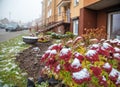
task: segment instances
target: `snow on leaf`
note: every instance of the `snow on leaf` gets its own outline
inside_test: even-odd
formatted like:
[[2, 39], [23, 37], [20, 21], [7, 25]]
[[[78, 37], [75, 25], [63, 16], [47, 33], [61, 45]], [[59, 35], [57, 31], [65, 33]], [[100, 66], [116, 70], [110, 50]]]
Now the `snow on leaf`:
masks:
[[84, 79], [85, 78], [89, 78], [90, 77], [89, 73], [86, 68], [82, 69], [81, 71], [73, 73], [72, 76], [74, 78], [78, 80]]
[[104, 68], [108, 69], [111, 68], [110, 64], [109, 63], [105, 63], [103, 67]]
[[103, 48], [107, 49], [107, 48], [111, 47], [111, 45], [107, 43], [103, 43]]
[[81, 66], [80, 61], [76, 58], [75, 58], [72, 63], [71, 66], [77, 68]]
[[110, 76], [114, 77], [120, 73], [115, 69], [113, 67], [109, 75]]
[[94, 56], [97, 52], [94, 50], [89, 50], [86, 54], [86, 56], [91, 57], [89, 56]]
[[70, 48], [63, 48], [60, 52], [60, 56], [61, 56], [68, 53], [70, 50]]

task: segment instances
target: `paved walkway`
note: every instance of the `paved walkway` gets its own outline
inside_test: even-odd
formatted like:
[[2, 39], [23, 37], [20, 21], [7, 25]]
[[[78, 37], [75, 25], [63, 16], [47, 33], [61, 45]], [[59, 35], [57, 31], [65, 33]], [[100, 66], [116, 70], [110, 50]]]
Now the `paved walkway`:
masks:
[[3, 42], [15, 37], [22, 34], [26, 34], [30, 31], [26, 30], [13, 32], [7, 32], [3, 29], [0, 29], [0, 42]]

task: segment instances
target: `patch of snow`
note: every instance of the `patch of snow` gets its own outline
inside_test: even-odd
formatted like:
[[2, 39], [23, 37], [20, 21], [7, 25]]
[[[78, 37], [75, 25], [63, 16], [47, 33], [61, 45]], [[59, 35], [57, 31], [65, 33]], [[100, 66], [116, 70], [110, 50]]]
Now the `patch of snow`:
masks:
[[85, 78], [89, 78], [90, 77], [89, 73], [85, 67], [83, 70], [82, 68], [82, 70], [78, 72], [74, 72], [72, 75], [72, 77], [78, 80], [84, 79]]
[[114, 47], [115, 51], [116, 52], [120, 52], [120, 49], [118, 47]]
[[93, 44], [92, 47], [98, 48], [100, 46], [97, 44]]
[[51, 50], [50, 54], [57, 54], [57, 51], [55, 50]]
[[58, 45], [59, 44], [54, 44], [48, 47], [50, 48], [47, 49], [51, 50], [53, 47]]
[[111, 68], [110, 64], [109, 63], [105, 63], [103, 67], [104, 68], [108, 69]]
[[120, 59], [120, 53], [115, 53], [112, 55], [116, 58]]
[[110, 43], [117, 43], [118, 41], [118, 39], [113, 39], [115, 40], [110, 40]]
[[23, 36], [23, 38], [28, 39], [38, 39], [38, 37], [27, 36]]
[[44, 53], [50, 53], [51, 51], [52, 50], [48, 50]]
[[77, 68], [81, 66], [80, 61], [76, 58], [75, 58], [72, 63], [71, 66], [74, 67], [74, 65], [76, 69]]
[[114, 77], [120, 73], [115, 69], [113, 67], [109, 75], [110, 76]]
[[18, 45], [26, 44], [24, 42], [18, 42]]
[[3, 87], [9, 87], [9, 85], [8, 84], [4, 84]]
[[120, 75], [119, 75], [117, 80], [116, 83], [116, 84], [120, 84]]
[[107, 48], [111, 47], [111, 45], [107, 43], [103, 43], [103, 48], [107, 49]]
[[103, 75], [102, 77], [102, 80], [105, 81], [106, 81], [106, 79]]
[[70, 51], [70, 48], [63, 48], [60, 52], [60, 56], [66, 54]]
[[89, 56], [87, 57], [95, 55], [97, 52], [94, 50], [89, 50], [86, 54], [86, 56]]
[[61, 64], [57, 65], [57, 70], [60, 70], [60, 65]]

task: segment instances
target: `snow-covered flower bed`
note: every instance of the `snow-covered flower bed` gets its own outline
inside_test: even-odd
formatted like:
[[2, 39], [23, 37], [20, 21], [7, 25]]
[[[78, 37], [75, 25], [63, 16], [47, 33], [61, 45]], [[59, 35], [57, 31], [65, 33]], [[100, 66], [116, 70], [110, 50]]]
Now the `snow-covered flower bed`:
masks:
[[120, 84], [120, 40], [115, 39], [113, 40], [101, 40], [91, 44], [90, 45], [86, 47], [84, 44], [82, 37], [78, 37], [74, 39], [69, 41], [64, 44], [63, 43], [55, 44], [51, 45], [41, 58], [41, 62], [45, 62], [47, 69], [46, 67], [43, 71], [43, 73], [46, 73], [46, 70], [48, 75], [54, 75], [56, 79], [62, 80], [63, 82], [71, 87], [89, 87], [89, 85], [95, 86], [114, 87], [119, 86]]

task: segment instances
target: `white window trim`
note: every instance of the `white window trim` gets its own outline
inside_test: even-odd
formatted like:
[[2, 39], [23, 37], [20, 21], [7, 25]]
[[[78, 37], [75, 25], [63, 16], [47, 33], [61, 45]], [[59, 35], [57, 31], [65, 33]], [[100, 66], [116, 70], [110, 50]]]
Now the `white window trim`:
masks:
[[120, 11], [116, 11], [118, 12], [112, 12], [108, 14], [108, 21], [107, 26], [108, 24], [107, 32], [108, 36], [107, 34], [107, 39], [110, 39], [111, 34], [110, 36], [111, 32], [111, 16], [114, 14], [120, 13]]
[[74, 0], [74, 6], [77, 6], [79, 4], [79, 0]]
[[77, 33], [75, 29], [76, 29], [76, 23], [78, 25], [77, 28], [79, 26], [79, 22], [77, 18], [76, 20], [73, 20], [73, 33], [74, 35], [78, 35], [78, 31], [79, 27], [77, 30]]

